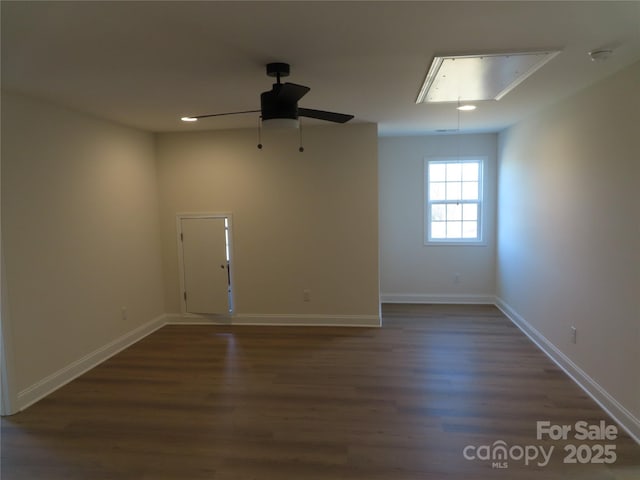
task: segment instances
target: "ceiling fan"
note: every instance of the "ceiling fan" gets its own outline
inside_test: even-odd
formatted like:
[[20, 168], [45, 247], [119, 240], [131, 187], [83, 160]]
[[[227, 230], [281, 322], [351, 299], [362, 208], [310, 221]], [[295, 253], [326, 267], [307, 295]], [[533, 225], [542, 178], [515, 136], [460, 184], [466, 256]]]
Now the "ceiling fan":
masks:
[[298, 127], [298, 117], [306, 117], [338, 123], [344, 123], [355, 117], [351, 115], [298, 107], [298, 101], [310, 91], [309, 87], [292, 83], [281, 83], [281, 78], [290, 75], [290, 65], [286, 63], [268, 63], [265, 68], [268, 76], [277, 78], [271, 90], [263, 92], [260, 97], [261, 103], [261, 110], [254, 110], [219, 113], [182, 117], [182, 121], [194, 121], [204, 118], [249, 113], [260, 113], [262, 122], [265, 126], [269, 123]]

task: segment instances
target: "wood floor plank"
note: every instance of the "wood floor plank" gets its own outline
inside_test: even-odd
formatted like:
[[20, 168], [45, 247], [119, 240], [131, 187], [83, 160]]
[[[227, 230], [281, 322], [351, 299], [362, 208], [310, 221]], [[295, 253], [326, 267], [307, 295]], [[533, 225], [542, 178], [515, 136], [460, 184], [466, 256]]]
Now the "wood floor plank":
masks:
[[[579, 420], [614, 422], [493, 306], [389, 305], [383, 308], [383, 329], [323, 327], [166, 326], [21, 413], [1, 419], [0, 472], [3, 480], [172, 479], [255, 480], [406, 480], [445, 479], [449, 480], [532, 479], [637, 480], [640, 476], [640, 448], [622, 430], [614, 442], [618, 460], [613, 464], [563, 464], [567, 441], [536, 440], [536, 420], [572, 425]], [[507, 469], [494, 469], [490, 461], [467, 461], [462, 454], [466, 446], [490, 445], [501, 439], [509, 445], [533, 445], [556, 449], [547, 466], [510, 461]]]

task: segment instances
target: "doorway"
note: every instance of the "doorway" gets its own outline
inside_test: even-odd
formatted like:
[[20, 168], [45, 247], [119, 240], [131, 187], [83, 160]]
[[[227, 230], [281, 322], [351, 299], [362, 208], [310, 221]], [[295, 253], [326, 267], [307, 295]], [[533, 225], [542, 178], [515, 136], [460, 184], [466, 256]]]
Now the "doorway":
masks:
[[200, 214], [196, 215], [177, 215], [180, 270], [180, 282], [182, 294], [182, 310], [184, 314], [203, 315], [230, 315], [233, 311], [231, 232], [232, 223], [230, 214]]

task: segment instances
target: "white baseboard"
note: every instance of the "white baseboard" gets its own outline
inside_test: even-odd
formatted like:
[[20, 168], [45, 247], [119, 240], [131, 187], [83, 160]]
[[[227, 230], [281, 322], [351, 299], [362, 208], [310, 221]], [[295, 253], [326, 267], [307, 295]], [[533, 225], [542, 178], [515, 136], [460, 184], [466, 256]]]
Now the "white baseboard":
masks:
[[17, 403], [18, 411], [22, 411], [46, 396], [85, 373], [96, 366], [160, 328], [166, 324], [166, 315], [163, 314], [151, 321], [142, 325], [120, 337], [77, 360], [21, 391], [17, 394]]
[[382, 293], [380, 297], [382, 303], [403, 303], [426, 304], [487, 304], [491, 305], [495, 304], [495, 296], [487, 294], [418, 294]]
[[167, 316], [169, 324], [188, 324], [242, 325], [287, 326], [332, 326], [355, 327], [381, 327], [381, 318], [377, 315], [332, 315], [310, 314], [239, 314], [227, 316], [186, 315], [172, 314]]
[[228, 325], [232, 324], [232, 317], [224, 315], [202, 315], [185, 313], [187, 314], [166, 314], [166, 323], [170, 325]]
[[233, 317], [233, 324], [256, 325], [309, 326], [333, 326], [356, 327], [381, 327], [381, 318], [377, 315], [331, 315], [309, 314], [240, 314]]
[[501, 298], [496, 298], [495, 305], [556, 364], [560, 368], [615, 420], [619, 423], [636, 442], [640, 444], [640, 420], [636, 417], [613, 397], [601, 386], [528, 322]]

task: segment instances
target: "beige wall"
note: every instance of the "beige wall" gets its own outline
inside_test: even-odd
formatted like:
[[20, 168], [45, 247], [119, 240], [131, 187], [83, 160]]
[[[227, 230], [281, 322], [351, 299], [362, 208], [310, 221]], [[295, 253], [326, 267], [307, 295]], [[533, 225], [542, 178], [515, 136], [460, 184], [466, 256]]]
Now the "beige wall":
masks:
[[[237, 314], [271, 315], [275, 314], [378, 315], [378, 221], [377, 128], [372, 124], [309, 127], [304, 129], [305, 153], [298, 153], [298, 132], [282, 130], [263, 131], [264, 150], [257, 150], [255, 130], [240, 130], [158, 134], [157, 139], [158, 171], [161, 196], [161, 221], [165, 283], [165, 305], [167, 312], [180, 313], [180, 297], [176, 232], [176, 214], [181, 213], [206, 213], [229, 212], [233, 214], [235, 305]], [[303, 302], [303, 289], [311, 289], [311, 302]]]
[[[383, 301], [416, 302], [493, 302], [495, 291], [495, 221], [496, 199], [496, 160], [497, 138], [496, 134], [469, 135], [382, 137], [379, 141], [381, 275], [381, 294]], [[479, 156], [487, 159], [484, 166], [485, 200], [484, 245], [480, 246], [424, 246], [424, 161], [426, 157], [453, 157], [458, 156]], [[459, 273], [457, 284], [454, 278]]]
[[[137, 131], [21, 96], [2, 92], [2, 230], [8, 304], [2, 321], [11, 323], [11, 341], [14, 357], [15, 389], [21, 391], [163, 313], [162, 277], [158, 220], [158, 200], [152, 135]], [[123, 305], [128, 308], [128, 320], [120, 318]]]
[[[498, 259], [497, 292], [500, 298], [638, 419], [640, 415], [640, 377], [637, 372], [640, 361], [640, 108], [640, 62], [631, 67], [536, 116], [509, 129], [500, 135]], [[572, 344], [570, 330], [572, 325], [577, 327], [577, 344]]]

